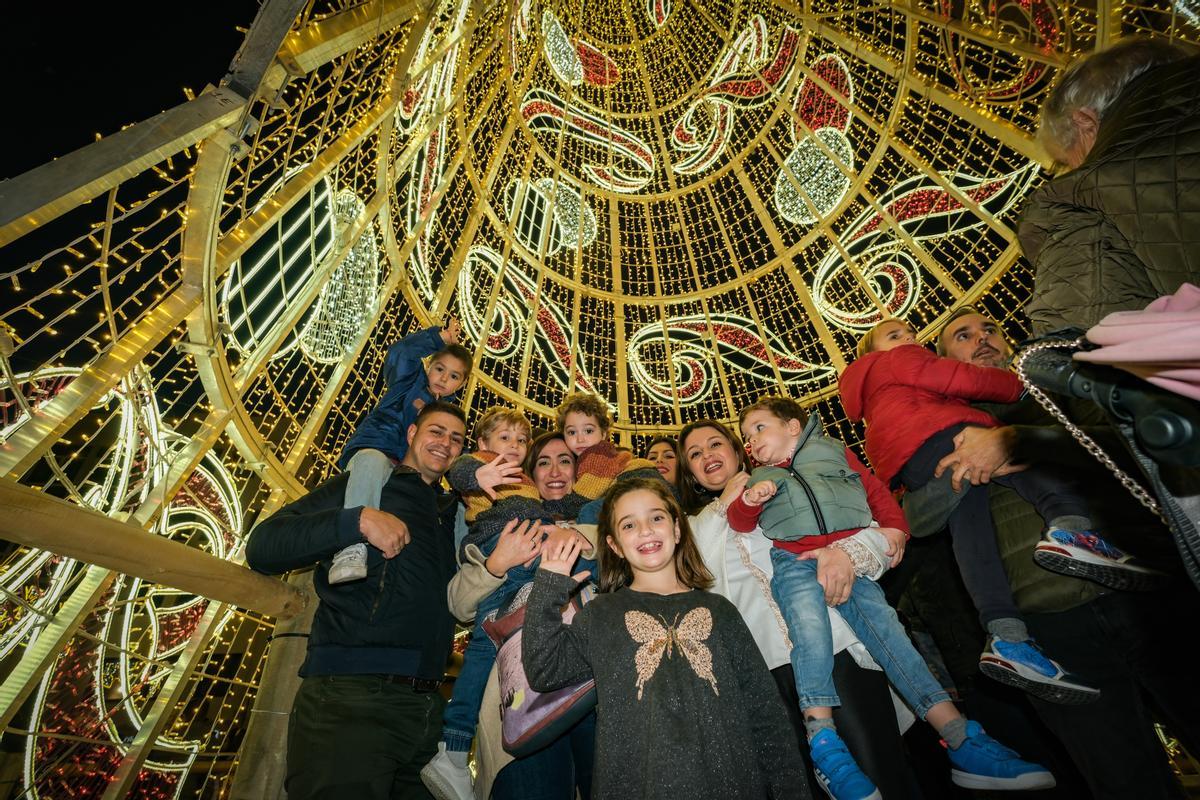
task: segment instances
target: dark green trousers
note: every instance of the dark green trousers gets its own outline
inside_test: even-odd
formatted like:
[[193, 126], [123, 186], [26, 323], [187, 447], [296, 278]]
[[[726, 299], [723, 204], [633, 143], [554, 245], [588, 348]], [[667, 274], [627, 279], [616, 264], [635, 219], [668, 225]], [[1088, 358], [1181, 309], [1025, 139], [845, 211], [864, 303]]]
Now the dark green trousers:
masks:
[[410, 686], [386, 682], [377, 676], [361, 675], [305, 677], [296, 697], [289, 723], [286, 790], [289, 800], [358, 798], [387, 799], [431, 798], [418, 777], [421, 769], [435, 754], [441, 734], [444, 700], [439, 693], [417, 693]]

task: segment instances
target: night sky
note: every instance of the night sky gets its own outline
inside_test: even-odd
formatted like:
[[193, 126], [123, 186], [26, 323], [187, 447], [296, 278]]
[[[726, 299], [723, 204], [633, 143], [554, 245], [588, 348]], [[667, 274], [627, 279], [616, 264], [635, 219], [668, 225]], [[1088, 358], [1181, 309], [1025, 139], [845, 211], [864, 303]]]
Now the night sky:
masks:
[[15, 4], [6, 11], [6, 42], [0, 53], [4, 77], [6, 146], [0, 149], [0, 178], [11, 177], [92, 142], [96, 132], [107, 135], [185, 101], [184, 86], [198, 92], [207, 84], [220, 82], [245, 35], [236, 28], [250, 26], [259, 5], [254, 0], [224, 2], [172, 3], [143, 3]]

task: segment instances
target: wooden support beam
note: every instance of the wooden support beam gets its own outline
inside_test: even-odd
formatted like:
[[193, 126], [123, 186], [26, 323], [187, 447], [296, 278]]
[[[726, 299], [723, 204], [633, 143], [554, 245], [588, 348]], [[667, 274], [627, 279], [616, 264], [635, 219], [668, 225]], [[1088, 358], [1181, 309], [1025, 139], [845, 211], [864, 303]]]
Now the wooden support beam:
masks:
[[315, 599], [276, 579], [270, 578], [188, 546], [6, 479], [0, 479], [0, 538], [48, 551], [271, 616], [287, 619], [303, 611]]
[[280, 61], [292, 76], [302, 76], [368, 42], [375, 40], [384, 32], [400, 26], [424, 10], [423, 3], [418, 0], [370, 0], [362, 5], [338, 12], [290, 33], [285, 39], [278, 56]]
[[102, 139], [0, 184], [0, 248], [68, 211], [106, 192], [167, 158], [236, 123], [247, 106], [247, 99], [229, 88], [219, 88]]
[[[260, 800], [286, 797], [282, 784], [286, 774], [286, 745], [289, 716], [301, 681], [297, 671], [306, 657], [309, 633], [316, 604], [306, 612], [276, 625], [270, 644], [248, 726], [238, 757], [238, 762], [229, 796], [230, 800]], [[303, 591], [313, 591], [313, 570], [307, 570], [289, 575], [288, 583]]]

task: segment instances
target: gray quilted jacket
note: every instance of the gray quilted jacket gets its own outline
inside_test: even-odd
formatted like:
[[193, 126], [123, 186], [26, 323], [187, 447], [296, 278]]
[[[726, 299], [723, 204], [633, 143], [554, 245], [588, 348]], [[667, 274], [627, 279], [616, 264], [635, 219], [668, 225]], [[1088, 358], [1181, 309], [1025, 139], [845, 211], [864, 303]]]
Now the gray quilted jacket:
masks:
[[1128, 85], [1106, 113], [1094, 147], [1082, 166], [1049, 182], [1032, 196], [1020, 224], [1019, 237], [1025, 255], [1036, 271], [1033, 298], [1026, 307], [1035, 334], [1066, 327], [1090, 328], [1109, 312], [1140, 309], [1157, 297], [1174, 292], [1184, 281], [1200, 284], [1200, 55], [1152, 69]]

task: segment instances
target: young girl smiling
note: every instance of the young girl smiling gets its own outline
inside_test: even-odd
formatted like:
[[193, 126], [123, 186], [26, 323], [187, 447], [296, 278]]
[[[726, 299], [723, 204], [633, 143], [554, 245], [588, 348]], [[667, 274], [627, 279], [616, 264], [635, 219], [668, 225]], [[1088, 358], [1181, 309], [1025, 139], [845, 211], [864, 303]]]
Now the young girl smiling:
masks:
[[599, 521], [600, 594], [565, 626], [559, 612], [586, 573], [570, 576], [581, 547], [578, 542], [561, 543], [544, 552], [529, 602], [524, 633], [524, 665], [531, 687], [544, 692], [594, 676], [599, 698], [593, 797], [807, 798], [809, 794], [796, 753], [797, 741], [763, 658], [735, 607], [723, 597], [705, 591], [713, 582], [694, 544], [688, 524], [668, 487], [660, 481], [636, 479], [617, 484], [604, 502]]

